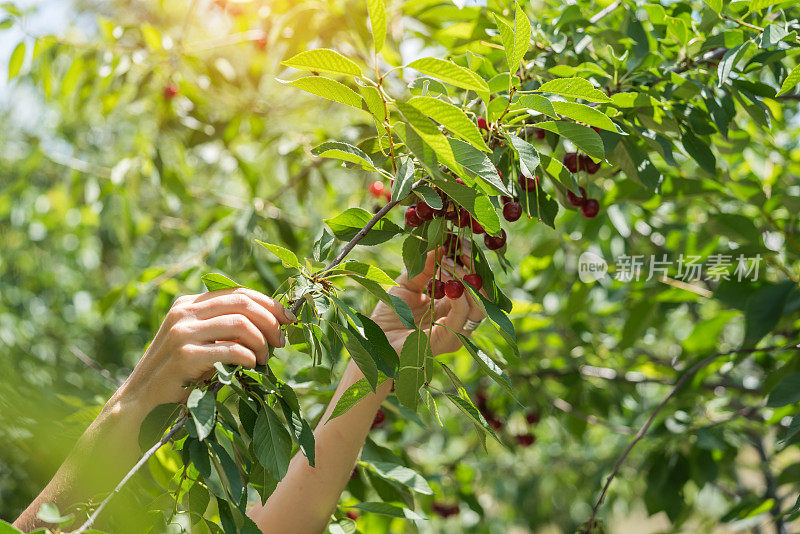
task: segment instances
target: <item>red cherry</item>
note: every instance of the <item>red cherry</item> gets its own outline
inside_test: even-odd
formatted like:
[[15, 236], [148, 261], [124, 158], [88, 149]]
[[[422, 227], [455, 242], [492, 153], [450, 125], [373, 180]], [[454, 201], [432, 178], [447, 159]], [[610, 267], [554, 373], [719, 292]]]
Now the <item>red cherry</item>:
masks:
[[596, 163], [588, 156], [581, 155], [579, 160], [581, 168], [589, 174], [596, 174], [601, 167], [601, 162]]
[[543, 129], [539, 128], [535, 128], [533, 132], [533, 135], [535, 139], [540, 140], [544, 140], [546, 136], [546, 131]]
[[445, 294], [445, 283], [440, 280], [431, 279], [427, 285], [426, 292], [428, 296], [436, 300], [444, 298]]
[[504, 195], [500, 196], [501, 202], [504, 205], [510, 202], [514, 201], [514, 199], [512, 197]]
[[520, 175], [518, 179], [519, 186], [524, 190], [529, 191], [536, 189], [538, 182], [538, 176], [535, 175], [533, 178], [528, 178], [522, 175]]
[[482, 226], [476, 219], [472, 218], [471, 220], [471, 224], [472, 232], [475, 234], [481, 234], [485, 232], [484, 228]]
[[179, 92], [179, 87], [174, 83], [168, 83], [164, 88], [164, 97], [169, 100], [175, 97]]
[[405, 220], [406, 226], [413, 228], [421, 225], [423, 221], [422, 221], [417, 213], [416, 208], [411, 207], [406, 210], [405, 215]]
[[495, 430], [495, 431], [499, 431], [503, 426], [503, 421], [492, 416], [489, 417], [486, 417], [487, 422], [491, 428]]
[[416, 211], [418, 216], [424, 221], [428, 221], [433, 219], [435, 215], [435, 210], [431, 207], [424, 201], [420, 200], [415, 206]]
[[446, 518], [459, 513], [459, 508], [457, 504], [446, 504], [438, 502], [434, 502], [432, 505], [432, 511], [437, 515], [443, 518]]
[[351, 510], [346, 513], [347, 518], [352, 519], [350, 520], [356, 521], [360, 516], [359, 512], [354, 510]]
[[540, 417], [538, 413], [534, 412], [528, 412], [525, 417], [528, 424], [533, 425], [538, 424], [539, 420], [540, 422]]
[[379, 407], [371, 426], [371, 430], [381, 426], [385, 420], [386, 415], [383, 409]]
[[515, 436], [516, 441], [520, 446], [527, 447], [531, 445], [536, 442], [536, 437], [532, 434], [524, 434], [522, 435]]
[[464, 228], [471, 225], [471, 216], [467, 210], [463, 208], [460, 208], [457, 224], [459, 227]]
[[522, 213], [522, 208], [519, 202], [511, 202], [504, 205], [503, 210], [503, 216], [507, 221], [512, 222], [517, 221], [521, 217]]
[[373, 181], [369, 187], [369, 194], [375, 198], [379, 198], [383, 196], [386, 192], [386, 187], [384, 183], [380, 181]]
[[453, 203], [449, 203], [449, 202], [444, 205], [445, 213], [444, 215], [445, 219], [451, 222], [456, 222], [459, 218], [459, 210]]
[[355, 480], [360, 478], [359, 472], [357, 468], [354, 468], [350, 476], [350, 480]]
[[574, 173], [578, 172], [578, 156], [576, 152], [571, 152], [565, 154], [562, 161], [564, 166], [569, 172]]
[[586, 199], [587, 197], [587, 193], [584, 187], [579, 187], [579, 191], [582, 198]]
[[445, 282], [444, 289], [445, 295], [449, 298], [454, 300], [459, 298], [462, 296], [465, 289], [461, 281], [457, 280], [449, 280]]
[[501, 236], [493, 236], [486, 234], [484, 238], [484, 243], [486, 247], [490, 250], [496, 250], [500, 249], [505, 245], [507, 240], [507, 236], [505, 230], [501, 230]]
[[595, 131], [595, 132], [600, 133], [600, 128], [595, 126], [590, 127]]
[[462, 178], [458, 177], [457, 177], [455, 181], [459, 184], [462, 185], [466, 185]]
[[587, 199], [585, 203], [581, 208], [581, 211], [584, 217], [588, 218], [592, 218], [596, 217], [599, 212], [599, 202], [595, 199]]
[[454, 234], [450, 233], [446, 235], [443, 245], [443, 248], [448, 252], [452, 252], [452, 251], [461, 249], [462, 244], [460, 238]]
[[576, 195], [572, 190], [567, 190], [566, 196], [568, 203], [572, 206], [578, 208], [584, 205], [587, 199], [585, 197]]
[[463, 280], [470, 285], [477, 291], [481, 289], [483, 285], [483, 281], [480, 275], [476, 273], [471, 273], [464, 276]]
[[478, 128], [489, 132], [489, 128], [487, 122], [484, 117], [479, 117], [477, 120], [477, 124]]

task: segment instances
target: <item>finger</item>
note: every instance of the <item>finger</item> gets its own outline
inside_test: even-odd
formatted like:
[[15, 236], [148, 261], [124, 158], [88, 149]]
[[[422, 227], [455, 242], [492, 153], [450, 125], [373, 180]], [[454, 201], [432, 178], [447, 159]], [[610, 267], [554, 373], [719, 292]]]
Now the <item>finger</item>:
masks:
[[253, 368], [259, 362], [255, 352], [239, 343], [231, 342], [221, 342], [212, 344], [200, 345], [195, 345], [188, 347], [192, 354], [196, 356], [198, 360], [203, 362], [204, 367], [212, 367], [215, 362], [232, 365], [241, 365], [242, 367]]
[[[260, 363], [266, 362], [267, 352], [267, 338], [262, 333], [246, 316], [239, 314], [232, 314], [212, 318], [204, 321], [198, 321], [197, 335], [202, 343], [211, 343], [219, 341], [235, 341], [247, 347], [257, 355]], [[282, 346], [282, 344], [276, 344], [275, 346]]]
[[433, 329], [431, 333], [431, 342], [439, 353], [456, 350], [459, 345], [458, 339], [453, 332], [462, 333], [469, 311], [469, 305], [466, 298], [462, 297], [450, 301], [450, 310], [446, 316], [439, 320], [437, 325]]
[[418, 275], [409, 280], [407, 276], [407, 272], [403, 271], [396, 281], [399, 285], [403, 286], [412, 291], [417, 292], [421, 292], [426, 288], [427, 284], [434, 276], [436, 269], [437, 256], [441, 256], [442, 251], [436, 249], [427, 253], [426, 262], [423, 271]]
[[227, 293], [209, 298], [198, 303], [193, 304], [196, 318], [203, 320], [207, 320], [215, 317], [239, 314], [246, 316], [263, 334], [273, 346], [281, 346], [281, 336], [280, 323], [276, 316], [249, 295], [244, 293]]
[[281, 324], [288, 324], [297, 322], [297, 318], [290, 310], [274, 299], [257, 291], [246, 288], [234, 288], [205, 293], [195, 298], [194, 305], [197, 306], [206, 303], [211, 300], [221, 296], [242, 295], [247, 297], [264, 308], [277, 318]]

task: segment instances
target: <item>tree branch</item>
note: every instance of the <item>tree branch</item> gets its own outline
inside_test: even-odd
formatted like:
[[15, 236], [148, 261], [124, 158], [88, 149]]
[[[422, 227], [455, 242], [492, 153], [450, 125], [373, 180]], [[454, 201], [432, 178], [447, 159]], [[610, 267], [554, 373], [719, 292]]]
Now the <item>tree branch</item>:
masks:
[[584, 534], [591, 533], [594, 529], [596, 516], [604, 500], [611, 483], [618, 473], [623, 463], [637, 443], [644, 437], [657, 416], [666, 405], [677, 393], [682, 386], [699, 371], [720, 357], [735, 354], [748, 354], [759, 352], [791, 350], [798, 350], [800, 345], [794, 345], [779, 347], [751, 348], [737, 349], [730, 351], [713, 354], [697, 363], [678, 379], [670, 393], [661, 401], [618, 459], [602, 490], [594, 507], [591, 515], [580, 531]]

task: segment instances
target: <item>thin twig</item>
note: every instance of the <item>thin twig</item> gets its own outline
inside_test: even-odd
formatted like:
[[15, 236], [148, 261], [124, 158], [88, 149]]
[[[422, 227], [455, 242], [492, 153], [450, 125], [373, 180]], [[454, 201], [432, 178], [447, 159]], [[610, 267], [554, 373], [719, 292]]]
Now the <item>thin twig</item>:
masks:
[[111, 493], [104, 499], [87, 520], [73, 534], [80, 534], [91, 528], [99, 515], [115, 495], [119, 493], [123, 487], [138, 471], [143, 466], [147, 463], [147, 461], [185, 425], [187, 418], [185, 414], [170, 430], [164, 437], [147, 451], [117, 485]]
[[730, 351], [713, 354], [697, 363], [678, 379], [670, 393], [661, 401], [618, 459], [601, 492], [590, 516], [580, 532], [589, 534], [594, 528], [596, 516], [604, 500], [611, 483], [618, 473], [623, 463], [637, 443], [643, 438], [657, 416], [683, 385], [699, 371], [718, 358], [724, 356], [735, 354], [748, 354], [757, 352], [780, 351], [793, 349], [797, 350], [800, 346], [795, 344], [790, 346], [778, 347], [753, 348], [737, 349]]
[[617, 0], [610, 4], [602, 10], [590, 18], [590, 23], [594, 24], [598, 22], [620, 6], [622, 0]]
[[68, 348], [75, 357], [87, 366], [96, 371], [101, 376], [111, 385], [118, 388], [122, 383], [122, 382], [113, 378], [109, 371], [105, 369], [94, 360], [75, 345], [70, 345]]

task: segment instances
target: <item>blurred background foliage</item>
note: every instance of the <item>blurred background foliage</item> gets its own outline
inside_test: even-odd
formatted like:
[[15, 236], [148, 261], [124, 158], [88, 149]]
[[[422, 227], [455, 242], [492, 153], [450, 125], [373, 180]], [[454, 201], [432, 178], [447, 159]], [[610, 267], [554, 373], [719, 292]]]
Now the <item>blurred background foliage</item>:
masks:
[[[0, 498], [0, 518], [12, 520], [40, 490], [115, 387], [133, 367], [177, 294], [203, 291], [199, 275], [213, 270], [271, 294], [286, 278], [280, 262], [253, 246], [255, 237], [308, 255], [325, 219], [351, 206], [374, 207], [366, 187], [375, 177], [314, 158], [309, 149], [327, 139], [356, 142], [374, 134], [374, 123], [363, 113], [300, 92], [275, 80], [289, 76], [279, 62], [309, 48], [331, 47], [371, 65], [365, 2], [354, 0], [220, 2], [71, 2], [52, 32], [36, 33], [37, 21], [47, 17], [52, 3], [4, 5], [0, 13], [12, 80], [2, 86], [0, 145]], [[737, 92], [734, 116], [720, 134], [711, 104], [683, 109], [669, 100], [714, 90], [716, 64], [692, 62], [686, 84], [651, 92], [653, 113], [682, 114], [698, 135], [714, 135], [717, 172], [703, 172], [692, 159], [670, 151], [652, 159], [665, 178], [657, 195], [610, 165], [581, 182], [602, 204], [601, 215], [591, 220], [564, 209], [553, 228], [525, 219], [510, 232], [509, 269], [500, 282], [511, 298], [521, 354], [517, 359], [491, 330], [481, 329], [475, 336], [506, 360], [520, 405], [483, 380], [464, 351], [444, 358], [498, 421], [505, 448], [490, 442], [485, 452], [464, 417], [442, 405], [443, 429], [427, 417], [417, 422], [390, 400], [364, 454], [379, 457], [394, 453], [425, 476], [437, 494], [417, 501], [430, 520], [415, 523], [364, 512], [356, 523], [362, 532], [572, 532], [586, 520], [609, 471], [629, 441], [682, 373], [703, 357], [756, 343], [778, 347], [798, 342], [800, 157], [796, 99], [775, 97], [795, 53], [778, 47], [739, 65], [738, 87], [758, 100], [746, 103]], [[680, 389], [623, 465], [601, 514], [609, 532], [783, 532], [799, 526], [780, 519], [794, 504], [800, 485], [797, 446], [783, 440], [796, 407], [766, 407], [766, 395], [799, 367], [796, 352], [768, 351], [720, 357]], [[537, 55], [536, 66], [545, 78], [580, 74], [588, 61], [604, 72], [621, 69], [620, 90], [647, 93], [656, 66], [682, 67], [709, 51], [736, 46], [737, 23], [717, 19], [704, 2], [665, 2], [672, 16], [686, 22], [690, 45], [673, 47], [650, 25], [646, 2], [625, 1], [596, 24], [588, 21], [609, 2], [525, 2], [537, 45], [556, 53]], [[391, 3], [386, 62], [398, 66], [422, 55], [462, 54], [490, 39], [495, 23], [485, 10], [434, 0]], [[577, 256], [590, 249], [612, 262], [621, 255], [678, 255], [761, 254], [759, 283], [702, 281], [689, 288], [656, 280], [581, 282], [576, 273]], [[307, 356], [283, 351], [275, 370], [299, 386], [309, 417], [318, 417], [331, 393], [340, 360], [312, 369]], [[382, 482], [362, 469], [342, 498], [346, 506], [377, 492], [382, 500], [408, 502], [411, 492]], [[402, 268], [399, 240], [386, 245], [358, 248], [355, 257], [375, 262], [393, 276]], [[165, 451], [138, 488], [155, 498], [171, 462]], [[645, 45], [651, 68], [625, 74], [624, 50]], [[762, 13], [797, 30], [798, 7]], [[366, 312], [375, 302], [355, 288], [343, 297]], [[491, 1], [492, 10], [513, 17], [513, 4]], [[398, 95], [409, 80], [401, 75], [389, 80]], [[541, 144], [560, 155], [556, 138]]]

